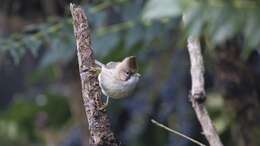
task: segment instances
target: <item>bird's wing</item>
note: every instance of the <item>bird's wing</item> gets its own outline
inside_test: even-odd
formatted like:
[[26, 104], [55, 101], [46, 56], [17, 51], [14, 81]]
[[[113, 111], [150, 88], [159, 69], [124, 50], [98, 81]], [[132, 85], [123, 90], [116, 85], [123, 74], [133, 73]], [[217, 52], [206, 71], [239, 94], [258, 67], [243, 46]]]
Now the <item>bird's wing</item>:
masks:
[[115, 68], [119, 63], [120, 62], [110, 62], [106, 64], [106, 68], [111, 69], [111, 68]]
[[95, 60], [95, 64], [101, 67], [105, 65], [104, 64], [97, 60]]

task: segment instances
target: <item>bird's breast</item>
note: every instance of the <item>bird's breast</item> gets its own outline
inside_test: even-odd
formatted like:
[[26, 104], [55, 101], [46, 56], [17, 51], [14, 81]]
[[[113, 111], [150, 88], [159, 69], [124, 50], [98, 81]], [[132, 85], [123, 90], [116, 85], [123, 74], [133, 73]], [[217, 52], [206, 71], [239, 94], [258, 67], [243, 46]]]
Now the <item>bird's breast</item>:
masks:
[[98, 78], [99, 80], [99, 84], [101, 88], [104, 95], [114, 98], [121, 98], [127, 96], [132, 92], [136, 85], [139, 79], [139, 78], [134, 77], [134, 76], [129, 79], [130, 80], [125, 81], [119, 80], [116, 78], [114, 76], [113, 72], [101, 71]]

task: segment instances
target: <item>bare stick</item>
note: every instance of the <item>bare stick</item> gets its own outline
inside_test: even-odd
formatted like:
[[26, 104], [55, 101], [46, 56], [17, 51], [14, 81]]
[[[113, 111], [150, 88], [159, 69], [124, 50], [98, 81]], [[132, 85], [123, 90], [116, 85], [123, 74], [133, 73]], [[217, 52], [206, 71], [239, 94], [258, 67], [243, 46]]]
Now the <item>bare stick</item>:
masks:
[[76, 40], [79, 69], [81, 80], [82, 89], [82, 93], [85, 110], [87, 117], [89, 126], [90, 134], [90, 144], [93, 146], [119, 146], [120, 142], [116, 138], [111, 130], [111, 128], [108, 117], [105, 111], [99, 110], [103, 104], [101, 98], [101, 92], [98, 81], [96, 72], [91, 69], [95, 66], [95, 60], [91, 46], [90, 33], [86, 15], [85, 16], [84, 10], [78, 7], [71, 3], [70, 9], [73, 19], [74, 32]]
[[182, 137], [191, 141], [192, 142], [201, 146], [206, 146], [206, 145], [192, 138], [181, 133], [166, 126], [158, 122], [153, 119], [150, 121], [158, 126], [163, 128], [166, 129], [166, 130], [178, 135]]
[[[211, 146], [223, 146], [223, 145], [210, 118], [206, 109], [203, 103], [200, 99], [204, 99], [206, 96], [204, 86], [204, 69], [203, 58], [202, 56], [200, 43], [198, 38], [193, 36], [189, 36], [188, 39], [188, 50], [190, 58], [191, 70], [190, 69], [192, 81], [191, 98], [192, 105], [198, 119], [202, 127], [203, 133]], [[185, 14], [183, 18], [185, 24], [186, 21]]]

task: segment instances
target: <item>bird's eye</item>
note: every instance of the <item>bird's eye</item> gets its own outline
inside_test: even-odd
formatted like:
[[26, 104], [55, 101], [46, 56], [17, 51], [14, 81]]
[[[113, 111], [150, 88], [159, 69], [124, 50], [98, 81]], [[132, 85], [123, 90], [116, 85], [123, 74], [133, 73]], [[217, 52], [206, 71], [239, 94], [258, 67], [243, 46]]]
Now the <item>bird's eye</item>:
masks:
[[132, 73], [129, 71], [126, 72], [127, 75], [131, 75]]

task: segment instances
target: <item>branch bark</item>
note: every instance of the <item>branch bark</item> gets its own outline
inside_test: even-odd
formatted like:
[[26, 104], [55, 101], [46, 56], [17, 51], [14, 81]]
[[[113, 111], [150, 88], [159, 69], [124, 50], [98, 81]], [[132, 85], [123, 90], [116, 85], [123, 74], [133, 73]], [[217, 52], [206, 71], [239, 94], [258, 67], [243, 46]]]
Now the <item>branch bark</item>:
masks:
[[112, 132], [107, 113], [104, 111], [98, 110], [102, 107], [103, 103], [101, 99], [101, 92], [98, 81], [96, 72], [91, 69], [95, 66], [95, 60], [91, 46], [90, 32], [89, 29], [87, 18], [85, 14], [83, 9], [72, 4], [71, 3], [70, 8], [73, 20], [74, 33], [76, 40], [79, 69], [81, 80], [82, 89], [82, 93], [85, 110], [86, 115], [88, 120], [90, 133], [90, 144], [94, 146], [119, 146], [120, 143]]
[[[210, 118], [206, 109], [203, 103], [204, 103], [205, 100], [202, 103], [201, 99], [205, 99], [206, 96], [206, 95], [204, 87], [204, 68], [203, 59], [201, 51], [201, 46], [198, 38], [193, 36], [189, 36], [188, 39], [188, 50], [190, 58], [191, 68], [190, 70], [191, 74], [192, 82], [191, 97], [190, 97], [192, 104], [193, 108], [200, 123], [203, 131], [203, 133], [211, 146], [223, 146], [223, 145]], [[184, 25], [185, 23], [185, 15], [183, 19], [184, 21]]]

